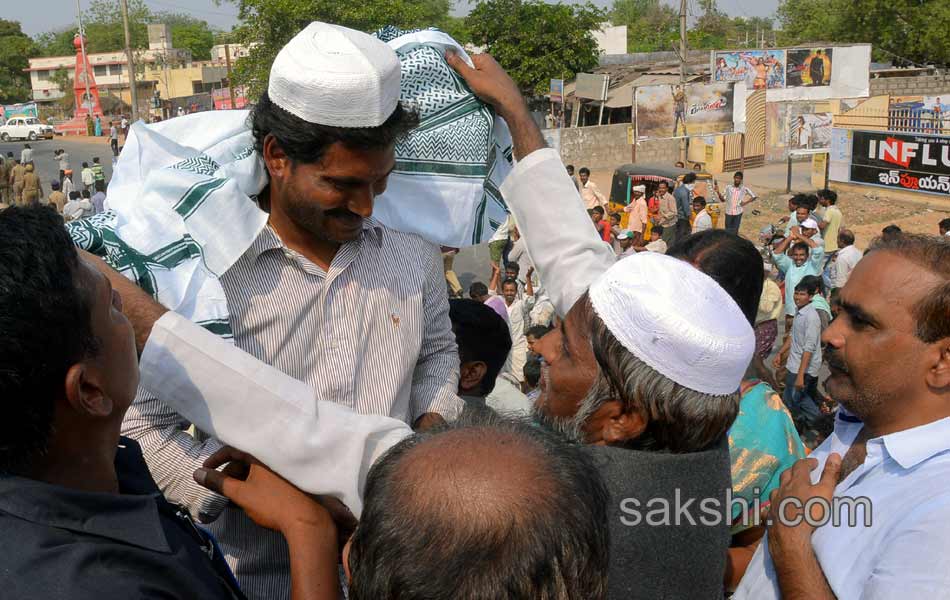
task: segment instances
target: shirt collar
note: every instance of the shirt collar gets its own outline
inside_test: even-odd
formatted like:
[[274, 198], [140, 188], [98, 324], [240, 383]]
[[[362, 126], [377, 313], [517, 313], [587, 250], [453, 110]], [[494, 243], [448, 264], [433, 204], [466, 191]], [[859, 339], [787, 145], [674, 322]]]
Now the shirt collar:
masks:
[[[282, 249], [286, 247], [273, 227], [268, 223], [244, 254], [254, 263], [263, 254], [269, 250]], [[368, 217], [363, 220], [362, 227], [362, 237], [371, 240], [376, 243], [378, 247], [382, 246], [384, 226], [372, 217]]]
[[910, 469], [938, 454], [945, 451], [950, 450], [950, 416], [924, 425], [886, 435], [881, 438], [888, 453], [903, 469]]
[[[16, 476], [1, 476], [0, 481], [0, 511], [29, 522], [83, 534], [106, 538], [158, 552], [167, 553], [171, 552], [161, 524], [155, 494], [128, 493], [116, 494], [82, 491]], [[141, 468], [147, 470], [136, 445], [134, 452], [138, 452], [137, 460], [141, 462]], [[124, 473], [117, 471], [122, 486]]]

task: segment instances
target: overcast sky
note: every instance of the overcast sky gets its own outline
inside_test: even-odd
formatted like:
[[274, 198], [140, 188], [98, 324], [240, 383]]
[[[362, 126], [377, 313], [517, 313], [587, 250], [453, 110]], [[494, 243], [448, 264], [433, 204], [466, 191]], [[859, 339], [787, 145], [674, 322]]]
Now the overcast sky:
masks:
[[[39, 0], [43, 10], [38, 10], [37, 3], [11, 0], [1, 12], [2, 18], [19, 21], [24, 31], [31, 36], [47, 31], [73, 25], [76, 17], [76, 0]], [[223, 1], [219, 7], [213, 0], [145, 0], [146, 4], [156, 12], [162, 11], [186, 13], [202, 19], [217, 28], [227, 30], [237, 23], [237, 9], [235, 4]], [[774, 12], [779, 0], [718, 0], [719, 8], [732, 16], [771, 16]], [[462, 0], [455, 0], [455, 14], [466, 14], [474, 3], [469, 4]], [[594, 0], [595, 5], [604, 6], [611, 4], [613, 0]], [[690, 0], [692, 14], [698, 12], [696, 0]], [[90, 0], [80, 0], [84, 9], [88, 6]]]

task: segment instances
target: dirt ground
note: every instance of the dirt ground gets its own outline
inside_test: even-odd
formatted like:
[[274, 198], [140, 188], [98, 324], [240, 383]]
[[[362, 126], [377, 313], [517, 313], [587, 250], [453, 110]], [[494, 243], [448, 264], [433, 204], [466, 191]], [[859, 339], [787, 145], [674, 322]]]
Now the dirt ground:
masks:
[[[839, 194], [838, 205], [843, 215], [843, 226], [855, 231], [856, 247], [865, 248], [873, 238], [879, 235], [883, 227], [894, 223], [907, 232], [937, 235], [939, 221], [950, 216], [950, 202], [947, 211], [935, 210], [888, 197], [887, 190], [868, 188], [865, 193], [837, 190]], [[746, 183], [759, 194], [759, 200], [747, 206], [739, 233], [757, 243], [760, 228], [776, 223], [782, 216], [788, 216], [787, 201], [789, 195], [784, 192], [784, 181], [779, 184], [781, 190], [768, 187], [777, 183], [772, 173], [765, 179], [765, 170], [774, 171], [774, 166], [763, 167], [763, 177], [757, 177], [757, 169], [746, 170]], [[610, 188], [613, 170], [592, 170], [591, 178], [605, 194]], [[806, 178], [807, 167], [802, 167], [795, 172], [792, 188], [806, 192], [815, 192]], [[722, 189], [731, 179], [730, 175], [716, 175]]]

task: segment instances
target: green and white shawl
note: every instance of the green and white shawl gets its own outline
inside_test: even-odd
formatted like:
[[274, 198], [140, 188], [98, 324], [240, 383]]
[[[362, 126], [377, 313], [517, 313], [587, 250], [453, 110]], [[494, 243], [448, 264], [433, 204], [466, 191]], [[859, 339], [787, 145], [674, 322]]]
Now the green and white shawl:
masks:
[[[254, 148], [246, 111], [212, 111], [184, 116], [150, 125], [134, 123], [113, 173], [103, 214], [67, 224], [76, 245], [98, 255], [169, 308], [227, 339], [231, 334], [226, 298], [218, 278], [245, 252], [266, 224], [267, 215], [257, 207], [256, 197], [267, 184], [266, 170]], [[451, 47], [467, 60], [464, 50], [446, 34], [435, 30], [404, 32], [388, 27], [377, 34], [398, 53], [402, 64], [401, 101], [418, 109], [422, 123], [396, 149], [396, 165], [385, 194], [377, 198], [373, 216], [392, 229], [415, 233], [439, 245], [461, 247], [486, 241], [507, 216], [499, 188], [512, 167], [511, 140], [506, 124], [474, 96], [443, 59], [445, 49]]]

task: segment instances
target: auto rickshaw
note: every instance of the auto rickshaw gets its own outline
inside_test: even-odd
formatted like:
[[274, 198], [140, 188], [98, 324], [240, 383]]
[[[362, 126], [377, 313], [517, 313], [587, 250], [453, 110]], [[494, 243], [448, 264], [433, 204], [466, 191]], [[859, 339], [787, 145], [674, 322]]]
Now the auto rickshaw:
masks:
[[[666, 182], [672, 191], [682, 180], [686, 174], [694, 172], [697, 178], [694, 194], [705, 198], [707, 202], [706, 209], [711, 218], [714, 228], [724, 226], [719, 224], [719, 219], [723, 209], [718, 197], [712, 188], [713, 176], [708, 173], [659, 164], [638, 163], [636, 164], [626, 164], [616, 169], [613, 175], [609, 198], [609, 202], [624, 206], [630, 204], [633, 186], [642, 185], [646, 187], [646, 198], [652, 197], [661, 181]], [[627, 219], [623, 218], [621, 226], [626, 229]]]

